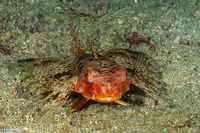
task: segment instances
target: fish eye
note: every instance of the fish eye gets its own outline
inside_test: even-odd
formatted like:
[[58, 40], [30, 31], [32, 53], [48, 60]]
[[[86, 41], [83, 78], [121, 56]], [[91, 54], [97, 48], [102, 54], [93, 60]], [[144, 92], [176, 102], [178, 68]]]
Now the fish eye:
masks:
[[87, 80], [87, 75], [88, 75], [86, 72], [85, 77]]

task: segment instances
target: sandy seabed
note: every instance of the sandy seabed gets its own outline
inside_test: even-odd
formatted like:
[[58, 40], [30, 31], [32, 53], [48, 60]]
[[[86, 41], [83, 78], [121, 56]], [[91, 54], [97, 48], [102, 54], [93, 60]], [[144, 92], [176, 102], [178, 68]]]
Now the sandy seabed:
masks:
[[[180, 0], [156, 0], [152, 1], [144, 0], [118, 0], [114, 1], [94, 0], [64, 0], [50, 1], [40, 0], [0, 1], [0, 45], [0, 56], [1, 60], [0, 67], [0, 132], [103, 132], [184, 132], [200, 132], [200, 47], [200, 2], [197, 0], [178, 1]], [[156, 46], [156, 50], [152, 56], [159, 66], [162, 73], [162, 79], [166, 87], [167, 95], [176, 106], [162, 109], [164, 105], [160, 102], [155, 108], [145, 104], [140, 105], [131, 103], [128, 107], [112, 103], [107, 104], [94, 102], [88, 102], [81, 110], [75, 111], [71, 111], [68, 106], [60, 108], [52, 113], [44, 115], [39, 115], [34, 111], [35, 107], [39, 106], [37, 102], [19, 95], [20, 95], [16, 88], [20, 88], [19, 84], [20, 82], [19, 71], [15, 60], [30, 58], [49, 57], [60, 58], [70, 60], [72, 56], [69, 45], [71, 38], [69, 31], [69, 15], [74, 17], [74, 22], [79, 30], [79, 34], [84, 42], [87, 36], [91, 36], [93, 33], [97, 34], [98, 45], [96, 46], [99, 53], [109, 48], [121, 47], [127, 37], [131, 36], [134, 31], [141, 37], [150, 37], [152, 43]], [[130, 47], [134, 50], [138, 50], [138, 47]], [[6, 52], [5, 49], [9, 49], [10, 53]], [[129, 43], [124, 48], [129, 48]]]

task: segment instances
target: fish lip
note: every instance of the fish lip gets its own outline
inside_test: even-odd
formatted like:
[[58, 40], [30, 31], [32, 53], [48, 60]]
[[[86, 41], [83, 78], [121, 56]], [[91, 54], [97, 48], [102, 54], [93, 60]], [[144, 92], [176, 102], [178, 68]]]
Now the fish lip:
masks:
[[109, 99], [107, 100], [112, 99], [116, 99], [114, 97], [108, 96], [109, 97], [98, 98], [101, 99]]
[[95, 99], [96, 101], [103, 102], [111, 102], [116, 100], [120, 98], [121, 97], [115, 96], [109, 96], [105, 97], [99, 97]]

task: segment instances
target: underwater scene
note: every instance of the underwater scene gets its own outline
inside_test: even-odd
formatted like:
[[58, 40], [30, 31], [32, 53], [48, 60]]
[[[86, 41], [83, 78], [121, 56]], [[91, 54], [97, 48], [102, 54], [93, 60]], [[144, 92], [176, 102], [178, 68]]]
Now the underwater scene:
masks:
[[0, 103], [0, 132], [4, 133], [23, 132], [54, 132], [85, 133], [89, 132], [102, 133], [113, 132], [117, 133], [134, 132], [200, 132], [200, 11], [200, 0], [126, 0], [12, 0], [6, 1], [0, 0]]

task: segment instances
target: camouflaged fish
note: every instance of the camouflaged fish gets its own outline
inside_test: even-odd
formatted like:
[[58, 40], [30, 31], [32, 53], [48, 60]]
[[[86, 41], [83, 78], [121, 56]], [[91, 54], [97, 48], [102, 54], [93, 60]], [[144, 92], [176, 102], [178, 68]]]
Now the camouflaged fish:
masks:
[[107, 52], [103, 55], [97, 53], [94, 48], [94, 41], [87, 40], [87, 44], [90, 49], [88, 50], [84, 50], [83, 45], [80, 40], [73, 21], [71, 21], [70, 26], [72, 39], [71, 48], [72, 53], [76, 56], [72, 64], [64, 60], [59, 59], [47, 58], [35, 59], [21, 60], [19, 61], [20, 69], [22, 72], [23, 83], [34, 92], [40, 94], [49, 93], [42, 101], [52, 98], [49, 104], [50, 106], [44, 107], [50, 110], [56, 108], [65, 104], [72, 92], [80, 93], [83, 97], [71, 105], [71, 109], [78, 109], [89, 100], [93, 100], [99, 102], [107, 103], [108, 102], [115, 102], [124, 105], [128, 104], [120, 99], [122, 95], [130, 89], [131, 83], [144, 91], [148, 94], [154, 99], [163, 101], [156, 93], [158, 86], [158, 79], [156, 73], [149, 57], [143, 53], [120, 48], [116, 49], [112, 49]]

